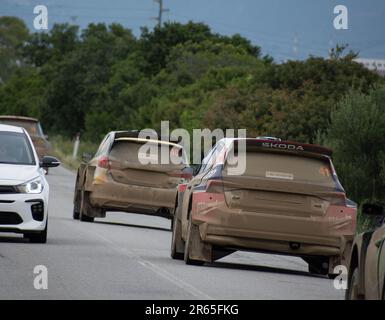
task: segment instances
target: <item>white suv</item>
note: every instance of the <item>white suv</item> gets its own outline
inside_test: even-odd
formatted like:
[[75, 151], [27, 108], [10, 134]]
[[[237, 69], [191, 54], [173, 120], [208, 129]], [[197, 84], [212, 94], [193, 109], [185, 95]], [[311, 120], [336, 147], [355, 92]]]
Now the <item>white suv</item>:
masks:
[[47, 237], [49, 185], [46, 180], [44, 168], [55, 167], [61, 164], [56, 158], [47, 156], [40, 162], [30, 137], [25, 129], [19, 127], [4, 125], [0, 125], [0, 232], [12, 232], [21, 233], [32, 242], [37, 243], [46, 243]]

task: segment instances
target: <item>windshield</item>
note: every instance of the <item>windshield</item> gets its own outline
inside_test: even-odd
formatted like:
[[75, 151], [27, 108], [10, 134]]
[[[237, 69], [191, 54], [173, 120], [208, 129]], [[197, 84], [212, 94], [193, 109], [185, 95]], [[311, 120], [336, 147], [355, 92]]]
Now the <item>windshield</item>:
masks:
[[[114, 158], [127, 164], [133, 164], [140, 165], [140, 159], [150, 159], [153, 161], [150, 166], [155, 165], [159, 165], [166, 170], [169, 170], [171, 168], [181, 166], [185, 167], [188, 163], [185, 152], [181, 146], [177, 146], [172, 144], [168, 144], [164, 143], [162, 144], [154, 142], [153, 145], [159, 147], [154, 149], [146, 148], [141, 150], [145, 143], [134, 140], [135, 141], [126, 140], [125, 138], [121, 138], [121, 140], [117, 139], [114, 143], [111, 152], [110, 150], [110, 155]], [[167, 163], [162, 162], [162, 146], [166, 148], [166, 153], [169, 153], [169, 157], [166, 160], [170, 159]], [[176, 157], [175, 164], [172, 162], [171, 157]], [[155, 153], [151, 155], [150, 151]], [[146, 142], [148, 147], [150, 144]]]
[[39, 123], [34, 121], [29, 121], [13, 119], [0, 119], [0, 123], [6, 124], [7, 125], [11, 125], [19, 127], [26, 129], [30, 136], [42, 136], [44, 135], [42, 131], [41, 127]]
[[329, 161], [325, 159], [302, 156], [297, 155], [273, 152], [260, 152], [251, 149], [246, 155], [246, 166], [244, 175], [247, 176], [272, 180], [291, 182], [296, 182], [317, 185], [321, 185], [335, 188], [335, 183]]
[[29, 142], [26, 135], [22, 133], [8, 132], [0, 132], [0, 163], [22, 165], [35, 165], [35, 161], [30, 143]]

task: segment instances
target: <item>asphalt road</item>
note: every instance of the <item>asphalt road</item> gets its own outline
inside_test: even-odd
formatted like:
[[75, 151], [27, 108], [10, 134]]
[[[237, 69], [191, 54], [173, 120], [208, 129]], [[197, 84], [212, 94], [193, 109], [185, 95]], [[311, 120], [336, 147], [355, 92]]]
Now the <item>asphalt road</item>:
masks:
[[[96, 219], [95, 224], [72, 220], [72, 200], [75, 175], [66, 169], [61, 167], [50, 171], [48, 178], [51, 188], [49, 212], [48, 244], [30, 244], [19, 235], [9, 234], [0, 234], [0, 299], [194, 299], [343, 299], [343, 291], [334, 289], [332, 280], [308, 274], [306, 264], [300, 258], [264, 254], [237, 252], [211, 265], [200, 266], [186, 266], [183, 261], [175, 261], [170, 258], [169, 251], [171, 235], [170, 229], [170, 221], [162, 218], [122, 213], [108, 213], [106, 219]], [[36, 265], [45, 265], [48, 271], [48, 290], [36, 290], [33, 284], [35, 275], [33, 272]]]

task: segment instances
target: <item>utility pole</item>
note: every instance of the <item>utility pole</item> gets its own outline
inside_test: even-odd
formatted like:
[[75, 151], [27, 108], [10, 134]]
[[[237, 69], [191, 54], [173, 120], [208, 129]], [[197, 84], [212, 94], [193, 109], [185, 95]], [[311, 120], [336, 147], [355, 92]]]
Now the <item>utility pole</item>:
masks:
[[169, 9], [163, 7], [163, 0], [155, 0], [153, 1], [159, 4], [159, 10], [158, 17], [154, 17], [155, 20], [158, 21], [158, 27], [161, 27], [162, 25], [162, 17], [164, 12], [169, 12]]

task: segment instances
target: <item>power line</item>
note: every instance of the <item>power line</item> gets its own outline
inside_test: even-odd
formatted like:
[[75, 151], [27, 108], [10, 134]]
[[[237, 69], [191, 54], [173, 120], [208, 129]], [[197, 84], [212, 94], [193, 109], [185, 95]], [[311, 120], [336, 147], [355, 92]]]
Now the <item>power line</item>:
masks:
[[163, 0], [155, 0], [153, 1], [159, 4], [159, 8], [158, 15], [159, 16], [152, 18], [158, 22], [158, 27], [161, 27], [162, 25], [162, 17], [164, 12], [169, 12], [170, 10], [166, 8], [163, 7]]

